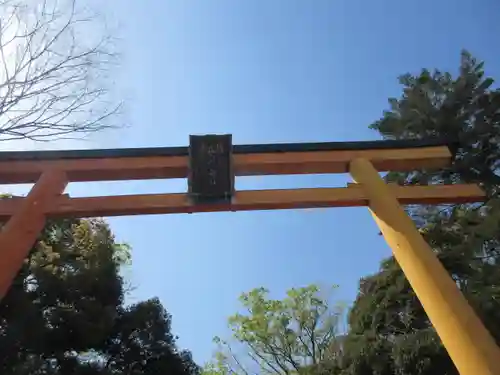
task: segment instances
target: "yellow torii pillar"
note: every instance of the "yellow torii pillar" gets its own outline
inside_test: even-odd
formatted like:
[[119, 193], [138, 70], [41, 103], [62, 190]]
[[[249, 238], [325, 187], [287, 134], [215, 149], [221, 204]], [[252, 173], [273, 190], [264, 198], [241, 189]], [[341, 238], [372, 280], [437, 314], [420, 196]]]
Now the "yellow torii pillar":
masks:
[[350, 164], [350, 172], [355, 182], [361, 184], [369, 200], [369, 207], [373, 216], [399, 264], [416, 294], [460, 374], [465, 375], [500, 375], [500, 349], [473, 310], [455, 283], [425, 240], [418, 231], [414, 223], [401, 206], [370, 161], [363, 159], [355, 159]]

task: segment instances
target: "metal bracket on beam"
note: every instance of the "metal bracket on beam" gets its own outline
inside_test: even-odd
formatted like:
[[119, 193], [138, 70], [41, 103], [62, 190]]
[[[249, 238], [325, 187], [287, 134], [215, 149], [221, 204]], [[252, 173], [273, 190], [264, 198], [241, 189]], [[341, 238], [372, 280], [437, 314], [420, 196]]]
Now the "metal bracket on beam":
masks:
[[230, 135], [216, 135], [190, 136], [189, 157], [189, 173], [188, 177], [189, 195], [193, 203], [203, 204], [212, 203], [230, 203], [234, 193], [234, 183], [235, 177], [232, 165], [232, 136]]

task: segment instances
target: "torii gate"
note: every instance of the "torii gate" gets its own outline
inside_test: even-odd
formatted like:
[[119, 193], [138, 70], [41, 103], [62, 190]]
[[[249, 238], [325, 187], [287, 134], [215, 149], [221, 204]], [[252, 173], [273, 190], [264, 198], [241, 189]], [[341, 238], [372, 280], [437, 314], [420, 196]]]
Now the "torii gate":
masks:
[[[500, 375], [500, 349], [400, 204], [436, 204], [477, 202], [485, 199], [485, 193], [476, 185], [466, 184], [458, 185], [407, 186], [386, 185], [378, 171], [409, 171], [419, 169], [440, 169], [450, 165], [452, 156], [446, 144], [438, 141], [382, 141], [364, 142], [233, 145], [231, 135], [190, 136], [190, 147], [68, 151], [0, 152], [0, 184], [36, 183], [25, 198], [0, 200], [0, 219], [7, 222], [0, 233], [0, 299], [5, 295], [43, 227], [47, 217], [83, 217], [227, 211], [359, 206], [368, 206], [374, 218], [457, 368], [462, 375]], [[189, 192], [185, 194], [159, 194], [72, 198], [63, 194], [68, 182], [182, 178], [188, 177]], [[234, 191], [234, 176], [301, 174], [315, 174], [350, 173], [355, 182], [343, 188], [317, 188], [276, 190]]]

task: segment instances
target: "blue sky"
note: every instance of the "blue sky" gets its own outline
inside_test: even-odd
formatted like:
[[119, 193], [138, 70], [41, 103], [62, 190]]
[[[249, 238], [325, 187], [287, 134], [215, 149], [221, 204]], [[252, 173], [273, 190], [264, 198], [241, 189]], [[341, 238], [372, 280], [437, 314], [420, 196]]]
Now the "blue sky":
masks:
[[[358, 140], [377, 139], [378, 134], [368, 129], [368, 125], [380, 117], [389, 97], [400, 95], [397, 75], [425, 67], [456, 71], [461, 48], [466, 48], [485, 62], [488, 73], [499, 78], [500, 55], [497, 48], [500, 25], [497, 21], [500, 3], [486, 0], [476, 3], [458, 0], [422, 1], [247, 0], [172, 0], [108, 1], [103, 10], [118, 26], [123, 62], [117, 76], [118, 92], [126, 101], [128, 127], [74, 147], [135, 147], [187, 145], [189, 134], [232, 133], [234, 143], [257, 143]], [[109, 219], [117, 238], [133, 246], [133, 264], [125, 273], [136, 288], [130, 298], [131, 302], [158, 296], [173, 317], [173, 330], [180, 336], [179, 345], [191, 350], [199, 364], [209, 359], [213, 349], [212, 336], [226, 334], [226, 318], [238, 309], [237, 299], [240, 293], [259, 286], [268, 287], [274, 296], [282, 296], [286, 289], [313, 283], [340, 285], [338, 299], [350, 302], [355, 297], [359, 278], [377, 270], [379, 261], [390, 253], [365, 208], [128, 217]], [[70, 185], [72, 195], [96, 195], [185, 191], [185, 180]], [[299, 176], [237, 179], [238, 189], [319, 186], [343, 186], [349, 176]]]

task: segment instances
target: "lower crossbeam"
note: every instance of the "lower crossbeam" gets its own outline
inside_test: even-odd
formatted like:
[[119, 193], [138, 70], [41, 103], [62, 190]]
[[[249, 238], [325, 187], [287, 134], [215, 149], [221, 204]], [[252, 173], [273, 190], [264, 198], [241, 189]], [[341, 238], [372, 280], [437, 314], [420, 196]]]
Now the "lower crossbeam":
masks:
[[[368, 206], [368, 198], [360, 186], [352, 185], [346, 188], [318, 188], [239, 191], [235, 193], [231, 203], [211, 204], [194, 204], [187, 194], [154, 194], [71, 198], [67, 196], [61, 196], [53, 201], [51, 205], [45, 207], [45, 214], [50, 217], [97, 217], [120, 216], [151, 214], [161, 214], [258, 210], [291, 209]], [[438, 204], [471, 203], [485, 200], [485, 194], [477, 185], [462, 185], [402, 186], [389, 186], [401, 204], [409, 205], [414, 204]], [[6, 220], [18, 210], [24, 198], [12, 198], [0, 200], [0, 220]]]

